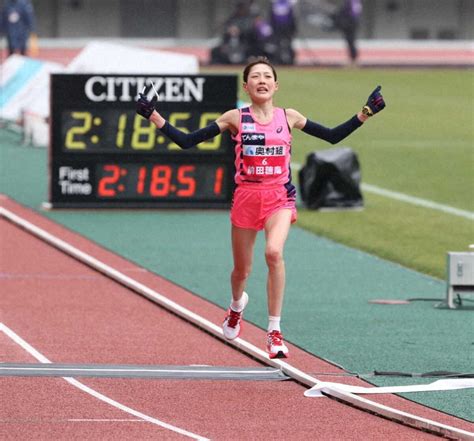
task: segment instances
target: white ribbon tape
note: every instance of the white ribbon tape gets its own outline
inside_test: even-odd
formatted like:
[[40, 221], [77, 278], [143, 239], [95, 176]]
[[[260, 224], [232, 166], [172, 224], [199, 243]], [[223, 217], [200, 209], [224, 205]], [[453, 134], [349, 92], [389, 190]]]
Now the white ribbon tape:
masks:
[[421, 392], [437, 391], [452, 390], [470, 388], [474, 388], [474, 379], [467, 378], [465, 379], [448, 379], [438, 380], [430, 384], [416, 385], [393, 386], [385, 387], [364, 387], [348, 385], [339, 383], [325, 382], [318, 383], [318, 384], [304, 393], [305, 397], [318, 397], [325, 396], [321, 393], [328, 389], [337, 390], [357, 394], [387, 394], [398, 393]]

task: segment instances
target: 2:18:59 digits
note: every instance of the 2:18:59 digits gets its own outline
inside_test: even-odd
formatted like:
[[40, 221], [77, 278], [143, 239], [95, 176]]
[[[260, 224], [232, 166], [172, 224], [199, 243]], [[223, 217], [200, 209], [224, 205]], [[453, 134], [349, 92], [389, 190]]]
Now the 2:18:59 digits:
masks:
[[[115, 110], [101, 110], [97, 109], [93, 111], [67, 111], [62, 114], [62, 143], [64, 151], [93, 153], [100, 152], [160, 152], [180, 151], [180, 147], [164, 136], [153, 124], [131, 111], [123, 112]], [[187, 133], [206, 126], [219, 117], [221, 113], [215, 112], [172, 112], [164, 115], [169, 123]], [[198, 151], [203, 152], [207, 151], [212, 152], [218, 151], [222, 145], [222, 135], [216, 137], [198, 145]]]

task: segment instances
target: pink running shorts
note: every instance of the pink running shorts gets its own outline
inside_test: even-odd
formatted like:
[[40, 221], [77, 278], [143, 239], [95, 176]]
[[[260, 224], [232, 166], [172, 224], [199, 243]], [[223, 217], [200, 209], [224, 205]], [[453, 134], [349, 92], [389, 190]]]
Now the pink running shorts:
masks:
[[256, 230], [260, 230], [264, 229], [266, 221], [276, 212], [282, 209], [290, 209], [292, 213], [291, 219], [291, 223], [295, 222], [297, 218], [297, 212], [294, 197], [288, 197], [287, 189], [283, 186], [280, 186], [266, 189], [244, 186], [238, 186], [234, 192], [230, 216], [232, 225], [237, 227]]

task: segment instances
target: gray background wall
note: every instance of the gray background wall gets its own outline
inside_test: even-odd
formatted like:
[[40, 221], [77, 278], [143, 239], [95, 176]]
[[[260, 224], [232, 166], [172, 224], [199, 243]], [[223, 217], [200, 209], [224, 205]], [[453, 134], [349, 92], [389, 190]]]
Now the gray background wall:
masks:
[[[33, 0], [37, 18], [39, 36], [43, 38], [71, 38], [102, 37], [125, 38], [129, 37], [152, 38], [209, 39], [220, 35], [220, 26], [235, 6], [236, 0]], [[474, 0], [363, 0], [363, 15], [359, 37], [371, 39], [474, 39]], [[332, 39], [338, 37], [338, 33], [325, 31], [317, 23], [323, 12], [338, 4], [340, 0], [300, 0], [295, 4], [299, 20], [298, 38]], [[255, 0], [264, 13], [268, 8], [269, 0]], [[0, 0], [1, 6], [6, 0]]]

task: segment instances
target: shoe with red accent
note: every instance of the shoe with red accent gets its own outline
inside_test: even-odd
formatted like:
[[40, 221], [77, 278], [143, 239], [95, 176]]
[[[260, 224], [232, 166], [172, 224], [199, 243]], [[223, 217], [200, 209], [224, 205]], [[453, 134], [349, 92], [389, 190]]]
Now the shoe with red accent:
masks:
[[248, 296], [246, 292], [243, 292], [243, 307], [241, 311], [237, 312], [229, 308], [228, 310], [222, 326], [224, 335], [226, 339], [230, 340], [234, 340], [240, 335], [241, 329], [241, 323], [243, 316], [243, 312], [248, 302]]
[[283, 337], [280, 331], [274, 330], [267, 333], [267, 351], [271, 359], [278, 358], [289, 358], [289, 351], [287, 347], [283, 341]]

